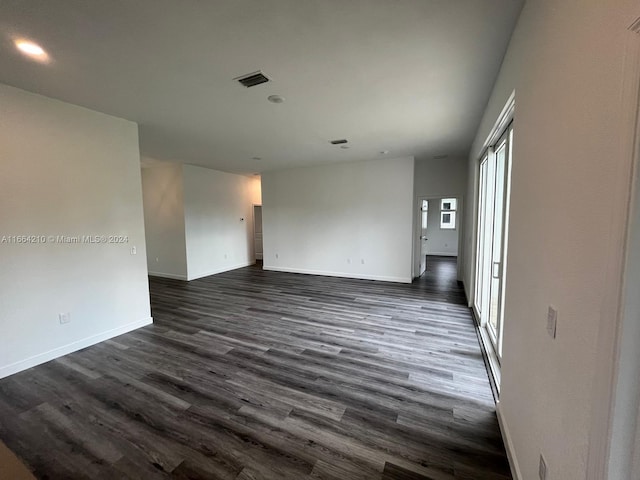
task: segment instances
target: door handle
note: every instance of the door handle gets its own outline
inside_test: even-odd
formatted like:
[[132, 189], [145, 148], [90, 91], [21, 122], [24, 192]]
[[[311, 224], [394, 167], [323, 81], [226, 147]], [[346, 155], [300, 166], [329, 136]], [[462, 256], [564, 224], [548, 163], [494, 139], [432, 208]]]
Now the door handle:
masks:
[[500, 276], [500, 271], [501, 267], [500, 266], [500, 262], [493, 262], [492, 277], [496, 279], [498, 279]]

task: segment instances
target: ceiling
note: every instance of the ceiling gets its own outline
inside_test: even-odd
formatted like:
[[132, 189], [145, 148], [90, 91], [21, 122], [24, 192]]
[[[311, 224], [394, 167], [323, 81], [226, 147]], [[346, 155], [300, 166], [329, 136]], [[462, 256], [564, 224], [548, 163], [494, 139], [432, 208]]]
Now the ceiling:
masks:
[[[244, 174], [303, 165], [374, 158], [412, 155], [423, 157], [467, 154], [524, 0], [22, 0], [0, 1], [0, 82], [138, 122], [142, 155], [161, 160], [171, 160]], [[39, 44], [49, 53], [50, 63], [36, 63], [17, 52], [13, 42], [16, 38], [26, 38]], [[232, 79], [261, 69], [272, 81], [247, 89]], [[347, 138], [349, 150], [328, 144], [330, 139]], [[269, 94], [283, 95], [286, 103], [274, 104], [266, 101]]]

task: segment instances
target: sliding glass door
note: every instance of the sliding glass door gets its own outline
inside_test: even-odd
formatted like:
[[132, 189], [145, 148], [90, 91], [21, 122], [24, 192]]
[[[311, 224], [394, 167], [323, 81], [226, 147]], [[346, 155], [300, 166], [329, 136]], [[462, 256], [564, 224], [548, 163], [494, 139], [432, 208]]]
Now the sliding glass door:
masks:
[[502, 334], [504, 319], [503, 313], [505, 269], [507, 238], [508, 203], [510, 182], [511, 148], [513, 136], [513, 129], [510, 125], [495, 145], [488, 149], [480, 164], [478, 215], [478, 227], [476, 259], [476, 280], [474, 306], [482, 329], [489, 340], [494, 354], [499, 364], [502, 353]]

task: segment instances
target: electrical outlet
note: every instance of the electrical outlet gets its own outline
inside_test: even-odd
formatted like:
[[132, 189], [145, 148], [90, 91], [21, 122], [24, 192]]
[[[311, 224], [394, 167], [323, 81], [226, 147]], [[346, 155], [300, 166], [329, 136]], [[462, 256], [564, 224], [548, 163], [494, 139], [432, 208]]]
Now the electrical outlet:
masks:
[[276, 259], [280, 258], [279, 257], [278, 253], [276, 253], [275, 256]]
[[555, 339], [557, 332], [557, 310], [552, 306], [548, 306], [547, 325], [547, 331], [551, 338]]
[[70, 313], [68, 312], [64, 312], [66, 313], [59, 313], [59, 323], [62, 324], [66, 324], [70, 322]]
[[351, 264], [351, 260], [349, 257], [347, 260], [348, 265], [349, 264]]
[[228, 257], [229, 256], [225, 253], [224, 255], [224, 259], [227, 259]]
[[157, 262], [159, 262], [159, 257], [156, 257], [155, 260]]
[[547, 476], [547, 465], [545, 460], [542, 454], [540, 454], [539, 465], [539, 479], [542, 480], [546, 480]]
[[363, 259], [361, 259], [361, 264], [364, 265], [365, 264], [365, 260]]
[[135, 255], [137, 254], [137, 250], [136, 246], [132, 246], [134, 247], [131, 247], [131, 255]]

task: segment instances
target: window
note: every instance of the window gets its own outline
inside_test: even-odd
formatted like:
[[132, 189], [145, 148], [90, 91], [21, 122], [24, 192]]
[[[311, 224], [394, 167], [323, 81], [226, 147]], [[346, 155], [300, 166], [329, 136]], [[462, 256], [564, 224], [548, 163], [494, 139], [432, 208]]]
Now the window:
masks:
[[456, 221], [457, 199], [453, 198], [446, 198], [441, 200], [441, 214], [440, 229], [456, 229]]
[[427, 230], [428, 220], [428, 201], [426, 200], [422, 200], [422, 208], [421, 206], [422, 217], [421, 221], [422, 225], [421, 226], [423, 230]]

